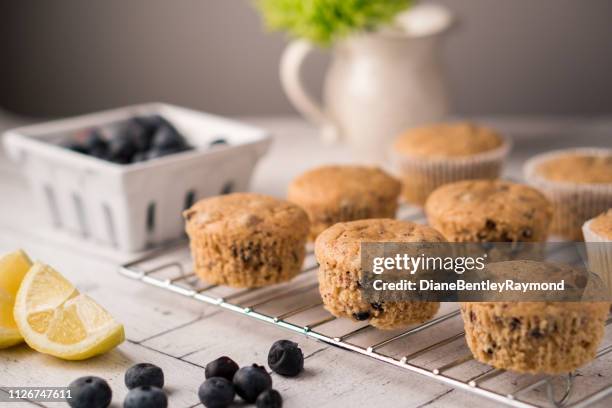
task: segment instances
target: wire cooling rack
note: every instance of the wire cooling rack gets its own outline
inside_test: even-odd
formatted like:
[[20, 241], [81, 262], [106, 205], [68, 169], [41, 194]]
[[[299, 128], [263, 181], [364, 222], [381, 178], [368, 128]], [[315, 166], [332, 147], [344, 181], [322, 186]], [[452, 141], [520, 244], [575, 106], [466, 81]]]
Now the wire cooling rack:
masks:
[[[312, 250], [308, 251], [302, 273], [291, 282], [264, 288], [248, 289], [233, 289], [222, 286], [205, 284], [196, 277], [192, 267], [188, 246], [184, 242], [159, 250], [121, 267], [121, 274], [153, 286], [301, 334], [347, 351], [351, 351], [446, 384], [513, 407], [544, 407], [548, 406], [580, 408], [607, 405], [612, 394], [610, 371], [612, 364], [612, 317], [606, 321], [606, 335], [595, 360], [575, 373], [557, 377], [522, 375], [494, 368], [474, 360], [464, 340], [463, 327], [457, 304], [444, 303], [435, 317], [428, 322], [398, 331], [380, 331], [369, 325], [335, 317], [326, 312], [319, 296], [316, 274], [317, 265]], [[399, 218], [422, 222], [422, 213], [402, 207]]]

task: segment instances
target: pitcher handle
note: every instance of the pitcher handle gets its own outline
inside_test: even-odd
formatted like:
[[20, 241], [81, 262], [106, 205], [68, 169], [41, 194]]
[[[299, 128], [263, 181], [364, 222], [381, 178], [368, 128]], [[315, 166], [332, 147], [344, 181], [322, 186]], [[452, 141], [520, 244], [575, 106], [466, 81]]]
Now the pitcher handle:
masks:
[[312, 98], [305, 88], [301, 76], [301, 68], [307, 56], [314, 48], [312, 44], [303, 40], [293, 40], [285, 49], [281, 58], [280, 67], [280, 77], [283, 88], [289, 100], [298, 111], [303, 116], [321, 127], [321, 136], [324, 142], [334, 142], [339, 140], [340, 134], [338, 127], [324, 111], [321, 105]]

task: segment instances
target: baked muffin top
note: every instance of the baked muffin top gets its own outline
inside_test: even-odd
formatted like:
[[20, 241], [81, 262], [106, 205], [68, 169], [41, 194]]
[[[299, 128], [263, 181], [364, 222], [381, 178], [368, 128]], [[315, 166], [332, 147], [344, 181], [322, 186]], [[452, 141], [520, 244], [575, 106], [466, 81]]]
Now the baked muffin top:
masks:
[[603, 237], [607, 238], [612, 239], [612, 208], [607, 211], [593, 219], [590, 224], [589, 227], [593, 232]]
[[411, 129], [397, 138], [394, 145], [394, 150], [399, 153], [420, 156], [428, 158], [441, 158], [469, 156], [493, 150], [502, 146], [504, 142], [503, 138], [496, 132], [488, 128], [471, 123], [464, 122], [451, 124], [437, 124]]
[[[461, 230], [472, 231], [483, 229], [495, 230], [522, 231], [522, 238], [530, 240], [537, 240], [541, 238], [536, 234], [542, 234], [545, 239], [553, 211], [552, 205], [542, 193], [529, 186], [502, 180], [467, 180], [444, 185], [435, 190], [428, 198], [424, 208], [431, 225], [446, 235], [445, 229], [449, 229], [456, 232]], [[518, 237], [508, 237], [513, 240]]]
[[289, 236], [306, 237], [310, 227], [307, 215], [300, 207], [289, 202], [265, 195], [253, 193], [235, 193], [226, 195], [212, 197], [199, 201], [183, 213], [187, 223], [187, 228], [190, 233], [199, 232], [214, 234], [224, 234], [229, 237], [233, 235], [268, 234], [273, 238], [276, 236], [291, 237]]
[[575, 152], [570, 152], [553, 157], [543, 161], [535, 169], [536, 173], [547, 180], [565, 182], [596, 184], [601, 184], [612, 183], [612, 150], [610, 153], [598, 155]]
[[401, 183], [384, 171], [377, 167], [349, 165], [327, 165], [310, 170], [293, 180], [288, 189], [288, 200], [303, 204], [313, 204], [338, 206], [343, 204], [343, 200], [353, 203], [362, 202], [366, 203], [370, 200], [391, 199], [397, 199], [401, 189]]
[[342, 223], [338, 223], [321, 233], [315, 241], [315, 254], [320, 263], [327, 258], [333, 262], [341, 262], [345, 260], [351, 262], [360, 262], [360, 243], [365, 242], [446, 242], [443, 236], [433, 228], [408, 221], [389, 219], [368, 219]]

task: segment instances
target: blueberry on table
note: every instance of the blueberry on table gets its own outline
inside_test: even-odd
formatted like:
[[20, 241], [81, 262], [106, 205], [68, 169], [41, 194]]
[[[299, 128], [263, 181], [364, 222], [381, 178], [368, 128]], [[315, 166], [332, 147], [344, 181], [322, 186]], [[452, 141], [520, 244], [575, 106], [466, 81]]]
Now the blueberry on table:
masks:
[[281, 375], [289, 377], [297, 376], [304, 369], [304, 359], [302, 351], [298, 346], [298, 344], [287, 340], [279, 340], [272, 345], [268, 355], [268, 364], [273, 371]]
[[153, 136], [152, 148], [163, 149], [168, 149], [172, 148], [183, 147], [187, 145], [185, 140], [178, 132], [174, 127], [169, 124], [164, 124], [159, 126]]
[[79, 378], [69, 384], [68, 388], [70, 392], [70, 397], [67, 401], [68, 405], [73, 408], [105, 408], [110, 405], [112, 398], [112, 390], [106, 381], [98, 377], [89, 376]]
[[226, 356], [223, 356], [213, 361], [208, 363], [205, 368], [205, 378], [218, 377], [222, 377], [230, 381], [232, 381], [235, 374], [238, 371], [239, 367], [232, 359]]
[[164, 374], [161, 368], [152, 364], [146, 363], [140, 363], [131, 367], [126, 371], [124, 380], [128, 389], [131, 389], [142, 386], [153, 386], [159, 388], [163, 388], [164, 384]]
[[242, 399], [249, 403], [254, 403], [259, 395], [264, 391], [272, 387], [272, 379], [263, 366], [253, 364], [253, 365], [240, 368], [234, 376], [233, 381], [236, 392]]
[[235, 397], [235, 392], [234, 385], [224, 377], [210, 377], [199, 387], [198, 396], [203, 405], [208, 408], [226, 408], [232, 403]]
[[123, 408], [167, 408], [168, 404], [167, 396], [162, 389], [156, 387], [146, 386], [137, 387], [129, 391], [124, 401]]
[[256, 404], [257, 408], [282, 408], [283, 402], [281, 394], [277, 391], [273, 389], [269, 389], [261, 393], [256, 400]]

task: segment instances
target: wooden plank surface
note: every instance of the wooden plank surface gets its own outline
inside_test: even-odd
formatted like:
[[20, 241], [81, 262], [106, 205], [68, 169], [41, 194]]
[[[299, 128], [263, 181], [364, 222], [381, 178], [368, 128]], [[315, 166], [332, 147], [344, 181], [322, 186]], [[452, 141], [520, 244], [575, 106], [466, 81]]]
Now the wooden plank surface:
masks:
[[[119, 407], [126, 392], [123, 380], [124, 371], [135, 362], [151, 362], [161, 366], [166, 374], [171, 407], [198, 406], [196, 390], [204, 379], [203, 368], [207, 362], [222, 355], [233, 356], [240, 364], [265, 363], [268, 349], [275, 340], [286, 337], [300, 343], [306, 356], [306, 372], [299, 379], [287, 379], [274, 375], [274, 384], [283, 394], [287, 407], [388, 406], [415, 407], [491, 407], [489, 401], [450, 388], [414, 374], [283, 331], [128, 279], [117, 274], [117, 265], [130, 258], [125, 254], [109, 253], [81, 243], [77, 240], [54, 235], [41, 226], [37, 210], [28, 193], [26, 182], [6, 158], [0, 158], [0, 253], [24, 247], [35, 259], [40, 259], [56, 267], [81, 289], [99, 302], [125, 324], [128, 341], [112, 352], [85, 362], [65, 362], [36, 353], [24, 346], [0, 351], [0, 388], [9, 386], [32, 385], [64, 386], [81, 375], [96, 375], [107, 379], [114, 390], [113, 407]], [[253, 190], [283, 196], [288, 181], [301, 171], [320, 163], [350, 161], [350, 154], [340, 146], [324, 146], [317, 141], [315, 130], [299, 119], [255, 119], [250, 122], [269, 128], [278, 138], [269, 155], [259, 166], [253, 180]], [[531, 124], [541, 134], [585, 131], [573, 122], [549, 122]], [[612, 120], [589, 123], [593, 144], [604, 144], [610, 141], [605, 135], [612, 135]], [[520, 177], [520, 165], [528, 153], [519, 145], [508, 174], [514, 177]], [[520, 121], [506, 121], [504, 126], [523, 138], [528, 138], [528, 126]], [[449, 345], [442, 355], [431, 357], [429, 362], [435, 364], [454, 352], [459, 352], [460, 343]], [[605, 375], [605, 362], [596, 367], [590, 367], [583, 379]], [[585, 142], [567, 138], [560, 141], [559, 145]], [[534, 142], [536, 146], [551, 148], [549, 142]], [[44, 406], [66, 406], [62, 404], [47, 404]]]

